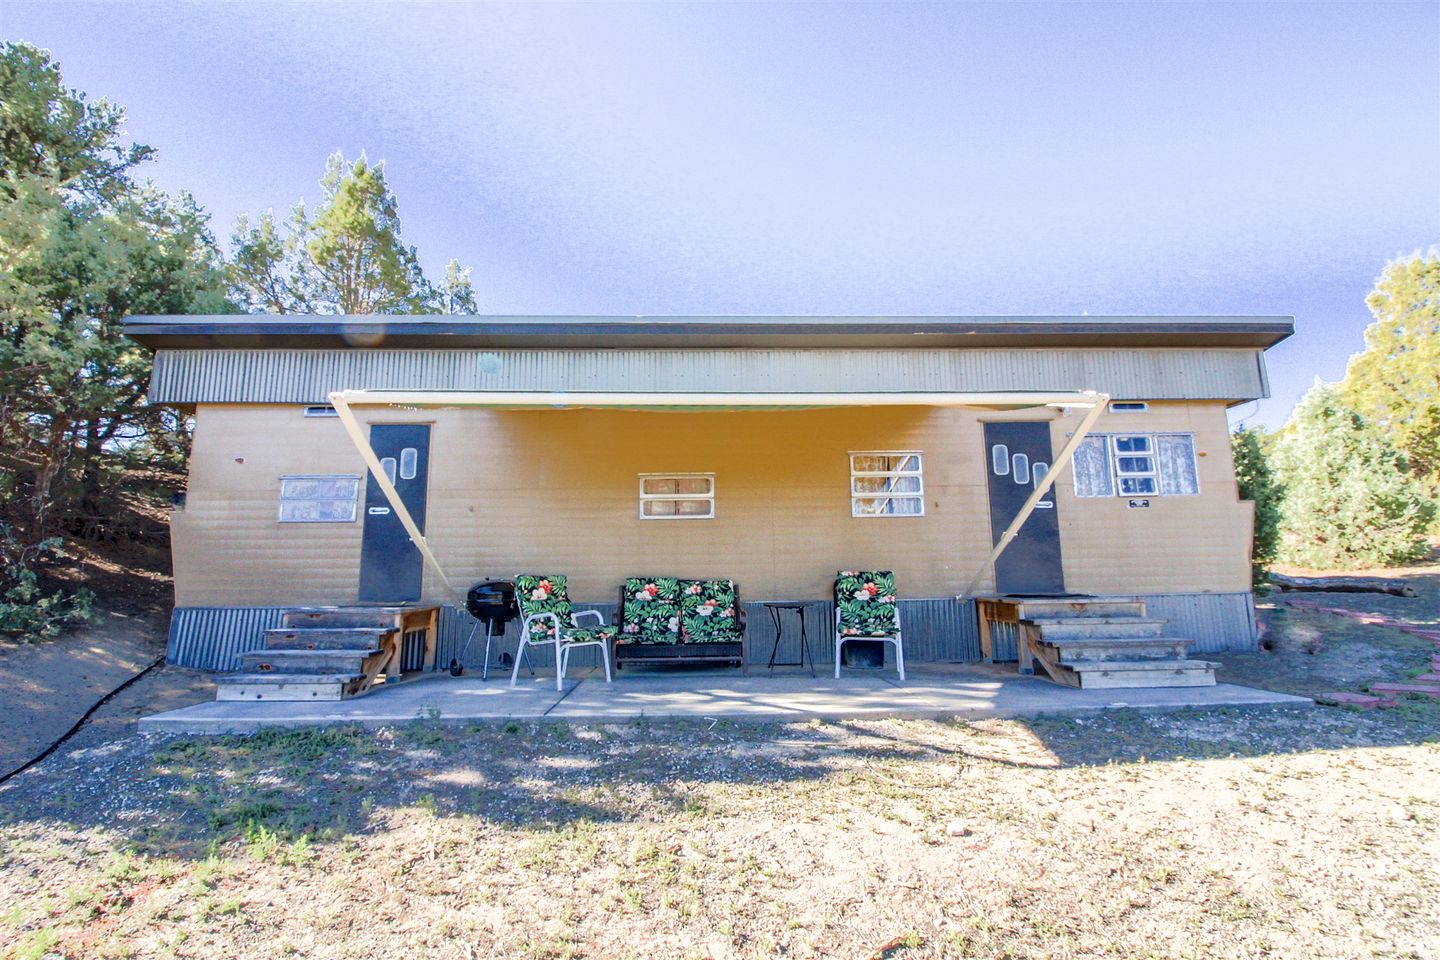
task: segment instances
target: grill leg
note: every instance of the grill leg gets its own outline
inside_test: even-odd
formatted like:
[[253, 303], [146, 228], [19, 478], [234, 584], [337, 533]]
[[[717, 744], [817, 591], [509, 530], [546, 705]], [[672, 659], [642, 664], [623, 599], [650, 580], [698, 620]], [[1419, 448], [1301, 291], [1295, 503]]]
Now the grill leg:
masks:
[[[480, 626], [480, 621], [476, 620], [459, 654], [457, 662], [463, 666], [464, 661], [472, 641], [473, 641]], [[489, 638], [487, 633], [487, 654]]]
[[488, 670], [493, 632], [494, 621], [486, 621], [486, 637], [482, 667], [482, 682], [488, 679]]

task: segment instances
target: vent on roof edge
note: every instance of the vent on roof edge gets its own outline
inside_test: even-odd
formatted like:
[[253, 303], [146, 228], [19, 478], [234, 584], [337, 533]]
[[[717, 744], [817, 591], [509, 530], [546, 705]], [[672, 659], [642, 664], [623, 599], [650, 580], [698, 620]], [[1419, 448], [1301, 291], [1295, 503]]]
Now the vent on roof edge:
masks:
[[313, 417], [336, 417], [338, 415], [333, 406], [327, 405], [314, 405], [305, 407], [304, 416], [308, 418]]
[[1129, 413], [1144, 412], [1148, 411], [1148, 402], [1138, 401], [1112, 401], [1109, 406], [1109, 411], [1113, 413]]

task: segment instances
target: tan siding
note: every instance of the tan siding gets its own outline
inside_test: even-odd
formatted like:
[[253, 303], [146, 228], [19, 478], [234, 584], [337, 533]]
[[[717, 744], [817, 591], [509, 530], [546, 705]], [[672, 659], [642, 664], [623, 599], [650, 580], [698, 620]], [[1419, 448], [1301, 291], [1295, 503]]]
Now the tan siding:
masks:
[[[834, 569], [857, 565], [895, 569], [908, 596], [945, 596], [961, 590], [990, 548], [981, 419], [1053, 417], [1056, 449], [1080, 417], [1030, 411], [994, 414], [927, 408], [860, 408], [789, 412], [437, 411], [365, 411], [368, 421], [434, 422], [427, 530], [433, 547], [457, 585], [528, 569], [567, 572], [580, 599], [607, 600], [625, 574], [735, 577], [751, 599], [826, 596]], [[201, 405], [198, 414], [187, 507], [174, 517], [178, 604], [265, 604], [354, 601], [358, 574], [360, 524], [281, 524], [276, 521], [279, 477], [287, 473], [362, 473], [361, 462], [336, 419], [305, 419], [299, 406]], [[1201, 496], [1153, 499], [1150, 510], [1127, 510], [1123, 500], [1076, 500], [1067, 474], [1057, 485], [1068, 588], [1096, 593], [1245, 590], [1249, 508], [1236, 500], [1223, 403], [1156, 403], [1148, 414], [1103, 416], [1099, 430], [1193, 430], [1200, 457]], [[925, 518], [850, 518], [848, 450], [919, 449], [925, 454]], [[714, 472], [717, 477], [717, 518], [709, 521], [640, 521], [637, 516], [638, 472]], [[427, 572], [426, 596], [441, 597], [437, 580]]]

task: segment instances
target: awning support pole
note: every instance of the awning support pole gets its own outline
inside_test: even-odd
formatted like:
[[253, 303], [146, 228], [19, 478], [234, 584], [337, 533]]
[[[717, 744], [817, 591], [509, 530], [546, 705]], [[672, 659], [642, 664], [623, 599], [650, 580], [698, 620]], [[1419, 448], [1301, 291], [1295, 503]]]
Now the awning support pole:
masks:
[[1012, 542], [1039, 502], [1051, 488], [1062, 472], [1070, 467], [1074, 452], [1089, 433], [1099, 416], [1108, 406], [1110, 396], [1102, 393], [1095, 393], [1086, 399], [1091, 405], [1089, 410], [1051, 465], [1043, 481], [1034, 489], [1010, 524], [1001, 535], [991, 552], [957, 600], [963, 601], [974, 595], [985, 575], [1008, 545]]
[[370, 472], [413, 543], [437, 575], [447, 592], [461, 609], [465, 608], [466, 598], [457, 591], [443, 570], [393, 484], [385, 473], [381, 464], [342, 393], [337, 391], [329, 394], [329, 400]]

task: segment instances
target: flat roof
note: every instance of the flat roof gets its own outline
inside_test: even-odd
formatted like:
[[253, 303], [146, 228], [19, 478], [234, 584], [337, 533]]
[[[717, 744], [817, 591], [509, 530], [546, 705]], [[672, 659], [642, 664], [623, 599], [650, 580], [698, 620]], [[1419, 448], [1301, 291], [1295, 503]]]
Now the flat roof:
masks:
[[133, 316], [124, 321], [125, 334], [151, 348], [433, 348], [516, 347], [545, 348], [664, 347], [965, 347], [1121, 346], [1270, 347], [1293, 334], [1292, 316], [519, 316], [435, 315], [245, 315]]

